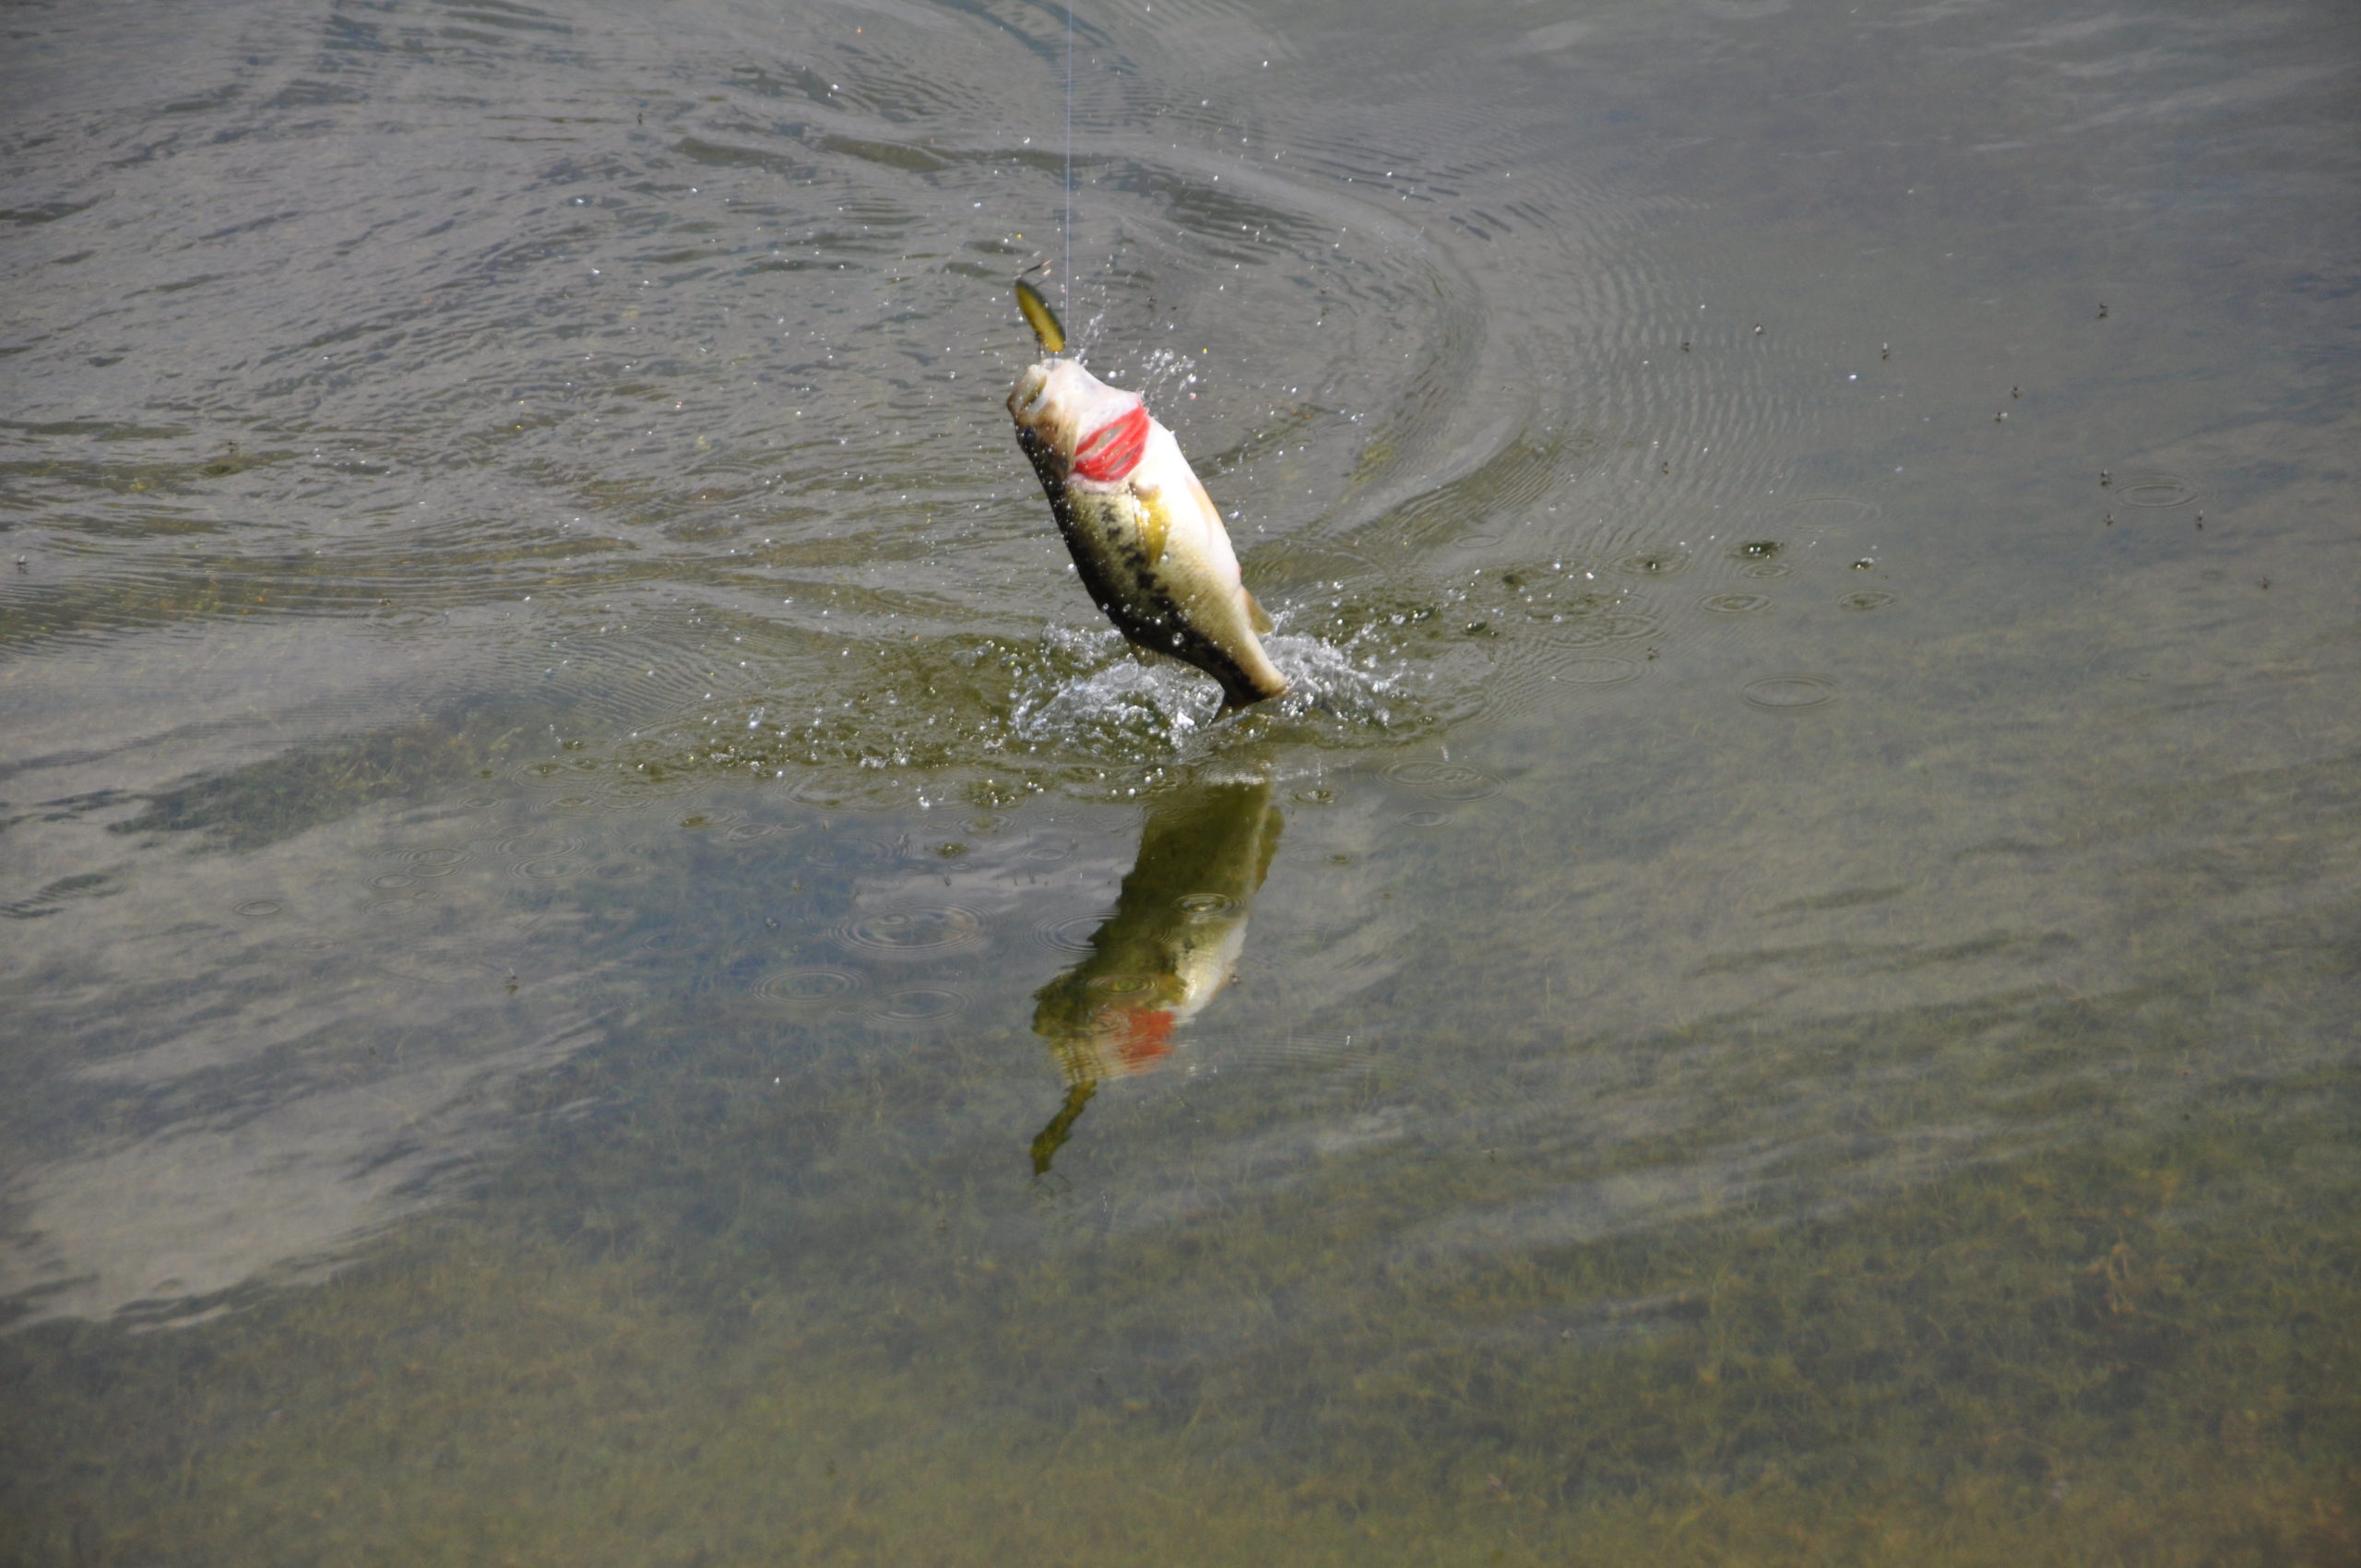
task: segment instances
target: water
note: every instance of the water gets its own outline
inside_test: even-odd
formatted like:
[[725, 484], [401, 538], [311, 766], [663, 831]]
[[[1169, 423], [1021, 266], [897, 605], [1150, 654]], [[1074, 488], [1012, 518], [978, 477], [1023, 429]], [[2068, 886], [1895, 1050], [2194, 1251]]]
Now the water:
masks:
[[2355, 23], [2343, 7], [2050, 6], [1078, 7], [1072, 326], [1096, 371], [1146, 392], [1220, 502], [1300, 698], [1216, 726], [1209, 681], [1133, 659], [1080, 593], [1000, 403], [1029, 348], [1007, 280], [1062, 247], [1064, 12], [1055, 6], [286, 6], [17, 8], [1, 60], [8, 279], [0, 506], [0, 1560], [42, 1562], [2351, 1561], [2355, 1535], [2357, 689]]

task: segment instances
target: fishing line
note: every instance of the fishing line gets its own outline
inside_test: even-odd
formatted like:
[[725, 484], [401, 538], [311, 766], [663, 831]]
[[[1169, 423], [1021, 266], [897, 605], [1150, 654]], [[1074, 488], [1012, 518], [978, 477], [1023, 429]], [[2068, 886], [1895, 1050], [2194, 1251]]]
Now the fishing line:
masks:
[[1066, 7], [1066, 48], [1064, 183], [1065, 209], [1063, 229], [1064, 262], [1060, 280], [1062, 314], [1071, 320], [1070, 281], [1072, 274], [1072, 255], [1074, 191], [1073, 167], [1074, 147], [1074, 16], [1073, 0], [1068, 0]]

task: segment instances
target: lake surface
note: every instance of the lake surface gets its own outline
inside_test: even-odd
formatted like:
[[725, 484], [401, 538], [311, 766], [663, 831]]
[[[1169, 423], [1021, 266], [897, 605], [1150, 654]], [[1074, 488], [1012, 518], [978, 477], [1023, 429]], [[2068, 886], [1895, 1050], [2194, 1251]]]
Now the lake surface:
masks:
[[[2349, 1562], [2361, 1553], [2361, 12], [2319, 4], [1080, 4], [1074, 16], [1070, 232], [1064, 8], [1012, 1], [122, 4], [0, 16], [0, 1562], [29, 1563]], [[1221, 505], [1296, 695], [1220, 724], [1211, 681], [1129, 653], [1076, 582], [1002, 402], [1032, 351], [1008, 283], [1041, 261], [1091, 367], [1147, 395]]]

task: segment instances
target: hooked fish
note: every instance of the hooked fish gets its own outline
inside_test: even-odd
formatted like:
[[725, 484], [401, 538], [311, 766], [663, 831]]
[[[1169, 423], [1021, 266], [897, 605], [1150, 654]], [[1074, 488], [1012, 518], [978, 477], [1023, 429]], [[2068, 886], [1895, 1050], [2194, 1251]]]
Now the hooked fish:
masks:
[[1094, 600], [1132, 644], [1192, 664], [1219, 681], [1226, 697], [1218, 718], [1287, 693], [1287, 685], [1258, 640], [1273, 624], [1244, 586], [1226, 527], [1169, 430], [1148, 414], [1140, 395], [1102, 383], [1074, 359], [1062, 357], [1063, 330], [1037, 290], [1019, 279], [1017, 301], [1047, 356], [1024, 370], [1008, 399], [1020, 444], [1034, 465], [1081, 577]]
[[1172, 1053], [1175, 1032], [1204, 1009], [1231, 979], [1244, 947], [1251, 906], [1270, 867], [1282, 826], [1269, 780], [1204, 785], [1156, 804], [1143, 826], [1137, 861], [1121, 885], [1115, 912], [1091, 935], [1089, 955], [1037, 992], [1033, 1029], [1052, 1048], [1069, 1088], [1065, 1104], [1032, 1146], [1036, 1174], [1044, 1174], [1100, 1082], [1152, 1071]]

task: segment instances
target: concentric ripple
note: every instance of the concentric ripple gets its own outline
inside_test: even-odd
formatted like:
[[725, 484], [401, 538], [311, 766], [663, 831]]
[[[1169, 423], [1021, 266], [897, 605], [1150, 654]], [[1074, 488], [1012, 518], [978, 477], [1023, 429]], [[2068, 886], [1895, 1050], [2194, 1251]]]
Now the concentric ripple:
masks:
[[1763, 678], [1747, 683], [1742, 689], [1743, 699], [1751, 707], [1771, 712], [1796, 712], [1819, 707], [1832, 701], [1837, 690], [1834, 681], [1813, 674], [1789, 674]]
[[2128, 505], [2154, 508], [2177, 507], [2193, 502], [2200, 494], [2196, 486], [2179, 476], [2162, 471], [2129, 475], [2114, 480], [2113, 486], [2116, 495]]
[[836, 928], [838, 939], [848, 945], [867, 952], [896, 956], [929, 956], [971, 945], [981, 940], [985, 924], [976, 913], [959, 905], [944, 905], [884, 911], [852, 920]]
[[970, 998], [961, 989], [941, 986], [903, 987], [885, 993], [862, 1010], [864, 1016], [873, 1021], [890, 1025], [913, 1026], [935, 1022], [959, 1015], [970, 1007]]
[[1392, 764], [1384, 769], [1384, 776], [1418, 794], [1441, 801], [1472, 801], [1498, 793], [1500, 782], [1479, 769], [1465, 765], [1437, 761], [1407, 760]]
[[758, 983], [755, 992], [765, 1000], [801, 1009], [817, 1009], [834, 1005], [865, 988], [867, 981], [854, 970], [821, 966], [801, 966], [774, 972]]
[[1044, 924], [1035, 929], [1034, 935], [1038, 942], [1056, 952], [1066, 954], [1085, 954], [1093, 950], [1092, 937], [1105, 924], [1111, 909], [1095, 914], [1071, 917]]

